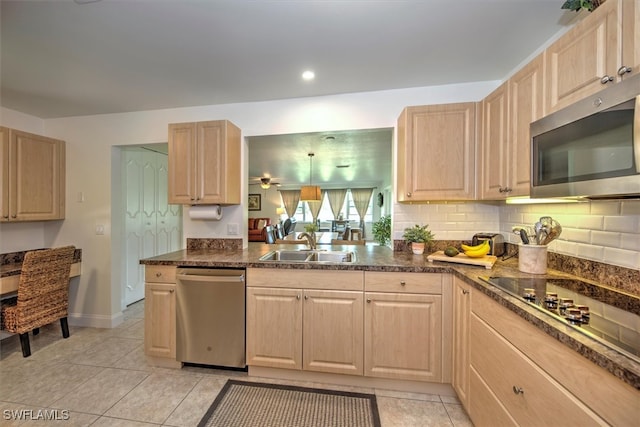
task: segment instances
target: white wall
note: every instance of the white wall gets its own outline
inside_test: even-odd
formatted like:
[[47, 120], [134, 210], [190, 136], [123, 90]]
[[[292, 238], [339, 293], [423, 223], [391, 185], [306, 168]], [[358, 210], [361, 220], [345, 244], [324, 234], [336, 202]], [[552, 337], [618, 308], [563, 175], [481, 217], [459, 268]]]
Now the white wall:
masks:
[[[269, 102], [234, 104], [92, 116], [41, 120], [33, 118], [33, 123], [42, 123], [39, 133], [66, 140], [67, 164], [67, 197], [66, 220], [53, 224], [35, 224], [26, 227], [38, 234], [37, 228], [44, 228], [43, 242], [50, 246], [68, 241], [83, 249], [83, 269], [78, 289], [71, 295], [70, 321], [75, 324], [109, 327], [119, 323], [121, 294], [118, 271], [119, 262], [111, 259], [119, 254], [111, 248], [112, 233], [122, 232], [111, 228], [112, 182], [118, 179], [112, 175], [112, 147], [117, 146], [166, 142], [168, 123], [220, 119], [229, 119], [241, 128], [244, 137], [273, 134], [393, 127], [400, 112], [404, 106], [480, 100], [494, 89], [500, 82], [482, 82], [455, 85], [274, 101]], [[248, 214], [245, 206], [225, 207], [222, 221], [190, 221], [187, 208], [184, 213], [183, 237], [238, 237], [227, 235], [227, 223], [237, 223], [246, 241], [246, 222]], [[3, 125], [20, 129], [25, 120], [19, 113], [4, 110]], [[243, 146], [243, 180], [247, 180], [247, 142]], [[95, 228], [97, 224], [105, 225], [105, 235], [95, 235]], [[248, 182], [244, 182], [244, 198], [248, 193]], [[84, 202], [79, 202], [78, 193], [84, 194]], [[15, 250], [9, 244], [3, 252]]]

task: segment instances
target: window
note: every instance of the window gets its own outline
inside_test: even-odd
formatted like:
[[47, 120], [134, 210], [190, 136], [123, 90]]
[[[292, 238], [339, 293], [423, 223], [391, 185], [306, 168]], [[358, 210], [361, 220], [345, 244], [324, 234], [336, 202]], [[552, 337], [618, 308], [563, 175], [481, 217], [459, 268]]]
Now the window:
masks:
[[[345, 220], [355, 221], [359, 221], [360, 218], [354, 204], [350, 189], [346, 195], [344, 204], [340, 211], [342, 213]], [[305, 202], [300, 202], [294, 217], [300, 222], [311, 222], [313, 217], [307, 203]], [[334, 219], [333, 213], [326, 197], [324, 197], [318, 217], [321, 221], [330, 221]], [[364, 220], [369, 223], [373, 222], [372, 206], [373, 200], [372, 196], [369, 201], [369, 205]]]

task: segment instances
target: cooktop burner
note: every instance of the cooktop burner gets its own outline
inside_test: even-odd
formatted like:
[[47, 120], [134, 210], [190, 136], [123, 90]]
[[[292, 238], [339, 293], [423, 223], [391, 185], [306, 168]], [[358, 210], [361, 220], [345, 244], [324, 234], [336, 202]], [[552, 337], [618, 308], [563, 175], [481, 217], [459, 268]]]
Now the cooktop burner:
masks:
[[561, 320], [582, 333], [606, 345], [629, 353], [637, 359], [640, 354], [640, 298], [610, 288], [594, 285], [577, 279], [553, 278], [479, 277], [484, 281], [496, 286], [514, 296], [521, 298], [528, 303], [553, 317]]

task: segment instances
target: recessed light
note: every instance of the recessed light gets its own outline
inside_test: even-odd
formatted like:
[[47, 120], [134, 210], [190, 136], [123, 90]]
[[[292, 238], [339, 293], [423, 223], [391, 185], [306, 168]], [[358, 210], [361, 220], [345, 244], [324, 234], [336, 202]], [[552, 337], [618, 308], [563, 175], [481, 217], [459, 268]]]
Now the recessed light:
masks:
[[314, 72], [310, 70], [307, 70], [303, 72], [302, 75], [303, 80], [308, 81], [310, 81], [314, 79], [315, 78], [315, 74]]

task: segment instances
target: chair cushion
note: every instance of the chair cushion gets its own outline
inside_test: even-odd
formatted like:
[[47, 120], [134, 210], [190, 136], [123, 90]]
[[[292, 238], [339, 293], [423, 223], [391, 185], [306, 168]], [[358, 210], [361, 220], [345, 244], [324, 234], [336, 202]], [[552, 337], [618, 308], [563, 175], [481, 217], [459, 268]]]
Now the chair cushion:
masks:
[[255, 228], [259, 230], [261, 230], [267, 225], [267, 221], [264, 219], [259, 219], [258, 218], [257, 223]]

